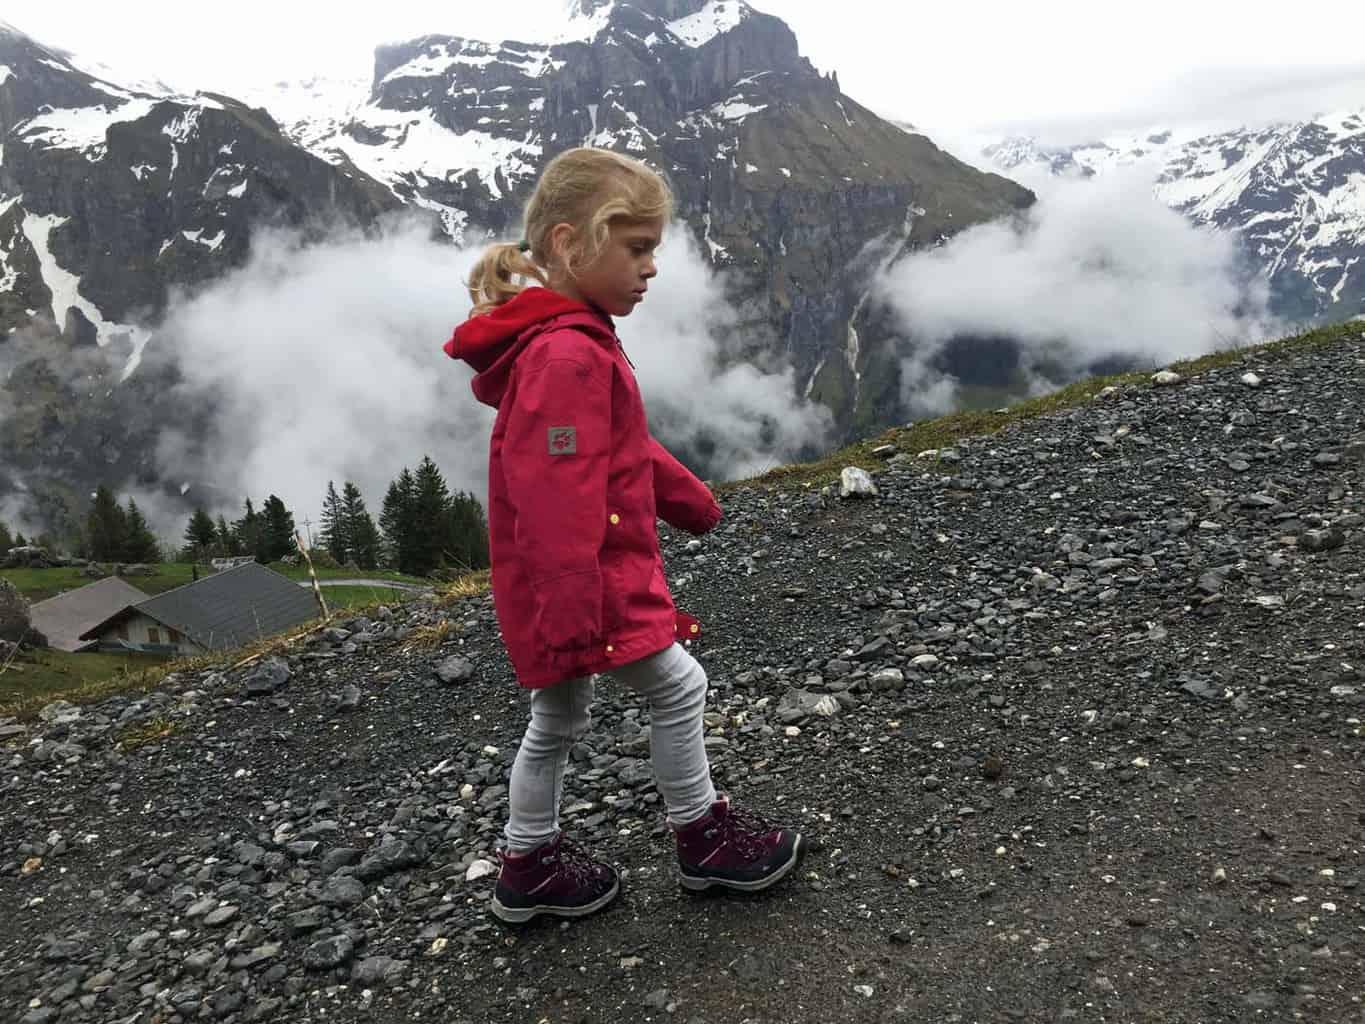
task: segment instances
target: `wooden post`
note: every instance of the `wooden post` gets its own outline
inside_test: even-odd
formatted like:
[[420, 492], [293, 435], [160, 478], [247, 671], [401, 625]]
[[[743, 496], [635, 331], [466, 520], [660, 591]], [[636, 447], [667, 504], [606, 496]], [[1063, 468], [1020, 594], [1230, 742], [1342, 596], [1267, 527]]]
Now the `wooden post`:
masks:
[[301, 535], [296, 532], [295, 537], [296, 545], [307, 565], [314, 593], [322, 612], [323, 620], [330, 619], [330, 613], [323, 595], [308, 551], [303, 542]]

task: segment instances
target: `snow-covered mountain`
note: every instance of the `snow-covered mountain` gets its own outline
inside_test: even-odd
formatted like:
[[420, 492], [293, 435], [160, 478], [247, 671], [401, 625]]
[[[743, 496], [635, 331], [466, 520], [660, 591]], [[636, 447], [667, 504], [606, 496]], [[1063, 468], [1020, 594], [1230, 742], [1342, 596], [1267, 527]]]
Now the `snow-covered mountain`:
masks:
[[1172, 130], [1162, 129], [1135, 135], [1121, 135], [1074, 145], [1048, 146], [1029, 136], [1014, 136], [984, 147], [983, 152], [991, 166], [1009, 172], [1041, 167], [1054, 175], [1065, 177], [1090, 177], [1144, 161], [1157, 161], [1183, 141]]
[[41, 372], [35, 360], [0, 393], [0, 464], [18, 465], [29, 481], [46, 471], [78, 486], [152, 472], [157, 420], [177, 412], [155, 407], [157, 358], [172, 371], [176, 340], [156, 331], [170, 291], [203, 282], [244, 261], [252, 232], [263, 224], [348, 220], [368, 225], [393, 208], [426, 209], [449, 238], [469, 243], [513, 233], [539, 170], [559, 151], [586, 143], [640, 155], [670, 174], [687, 227], [711, 262], [727, 270], [726, 288], [743, 315], [742, 357], [789, 360], [800, 392], [829, 405], [846, 430], [896, 419], [898, 399], [874, 368], [887, 354], [857, 340], [856, 320], [869, 284], [857, 259], [874, 241], [893, 250], [931, 245], [966, 227], [1025, 208], [1033, 194], [997, 174], [983, 173], [861, 106], [804, 58], [787, 24], [739, 0], [576, 0], [562, 31], [550, 42], [490, 42], [432, 35], [376, 49], [372, 73], [363, 79], [301, 81], [237, 97], [179, 94], [154, 82], [129, 87], [104, 80], [13, 29], [0, 33], [0, 333], [49, 339], [48, 369], [80, 346], [107, 354], [111, 379], [72, 386], [70, 372]]
[[1269, 282], [1274, 311], [1289, 320], [1342, 319], [1365, 312], [1365, 112], [1364, 108], [1307, 120], [1182, 139], [1165, 132], [1143, 138], [1067, 147], [1044, 147], [1027, 138], [1013, 138], [986, 148], [985, 155], [993, 167], [1015, 172], [1024, 167], [1042, 167], [1057, 175], [1092, 175], [1144, 160], [1151, 170], [1154, 192], [1161, 200], [1203, 226], [1235, 233], [1250, 262]]

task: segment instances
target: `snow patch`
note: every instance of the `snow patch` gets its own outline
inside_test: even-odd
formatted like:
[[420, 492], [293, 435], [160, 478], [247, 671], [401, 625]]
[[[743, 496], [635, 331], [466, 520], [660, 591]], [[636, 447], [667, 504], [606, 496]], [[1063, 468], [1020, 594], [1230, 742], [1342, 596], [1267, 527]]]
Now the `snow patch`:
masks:
[[718, 36], [735, 28], [752, 13], [751, 9], [739, 0], [710, 0], [695, 14], [669, 22], [667, 28], [686, 45], [694, 48], [702, 46]]
[[119, 378], [120, 382], [126, 380], [140, 363], [141, 355], [149, 336], [146, 329], [107, 321], [97, 307], [79, 293], [80, 279], [59, 265], [50, 248], [50, 233], [69, 219], [52, 215], [39, 216], [28, 213], [23, 220], [23, 230], [39, 261], [42, 280], [52, 294], [52, 312], [59, 328], [64, 324], [67, 310], [73, 307], [79, 310], [95, 328], [97, 344], [102, 348], [116, 338], [121, 337], [131, 342], [132, 350]]
[[2, 85], [12, 77], [16, 77], [11, 68], [7, 65], [0, 65], [0, 85]]
[[431, 110], [395, 111], [371, 105], [363, 110], [357, 120], [367, 128], [384, 136], [386, 141], [376, 145], [363, 143], [344, 132], [318, 143], [324, 155], [340, 153], [351, 160], [361, 171], [387, 184], [399, 198], [412, 202], [411, 187], [415, 175], [433, 181], [453, 181], [472, 170], [496, 200], [504, 195], [499, 179], [532, 177], [535, 173], [541, 153], [539, 135], [531, 128], [523, 139], [507, 138], [476, 130], [455, 132], [437, 123]]
[[725, 246], [719, 244], [711, 238], [712, 219], [709, 209], [703, 215], [704, 229], [704, 241], [708, 248], [713, 264], [718, 264], [724, 259], [728, 258], [728, 252]]
[[712, 108], [719, 117], [727, 120], [742, 121], [749, 116], [767, 109], [767, 104], [754, 105], [746, 102], [739, 98], [733, 98], [717, 105]]
[[148, 173], [155, 171], [155, 166], [143, 163], [129, 167], [130, 171], [140, 183]]
[[179, 233], [188, 240], [206, 247], [215, 252], [221, 245], [225, 237], [225, 231], [219, 230], [215, 236], [204, 238], [204, 229], [191, 231], [185, 230]]
[[562, 30], [554, 39], [554, 44], [562, 44], [574, 42], [590, 43], [596, 39], [608, 25], [615, 8], [615, 0], [600, 6], [589, 15], [576, 10]]
[[183, 143], [189, 140], [197, 130], [199, 118], [202, 112], [202, 108], [198, 106], [188, 107], [181, 115], [173, 119], [162, 129], [162, 133], [178, 143]]
[[78, 108], [61, 108], [38, 115], [19, 125], [15, 131], [26, 143], [48, 149], [74, 149], [82, 152], [94, 162], [104, 154], [107, 131], [112, 124], [137, 120], [147, 115], [158, 101], [150, 99], [135, 99], [116, 106], [97, 106]]
[[451, 40], [459, 46], [453, 49], [450, 44], [441, 43], [433, 44], [428, 51], [410, 60], [391, 71], [381, 80], [381, 84], [400, 79], [441, 76], [458, 67], [483, 68], [495, 63], [518, 67], [524, 74], [533, 77], [539, 74], [546, 56], [545, 49], [535, 47], [522, 50], [470, 40]]

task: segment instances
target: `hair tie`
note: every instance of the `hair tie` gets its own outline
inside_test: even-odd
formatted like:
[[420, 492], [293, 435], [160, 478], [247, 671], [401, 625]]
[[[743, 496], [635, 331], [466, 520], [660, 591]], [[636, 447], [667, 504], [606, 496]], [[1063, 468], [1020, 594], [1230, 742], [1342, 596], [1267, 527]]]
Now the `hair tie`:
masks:
[[523, 253], [531, 251], [532, 247], [529, 241], [523, 238], [518, 244], [518, 250]]

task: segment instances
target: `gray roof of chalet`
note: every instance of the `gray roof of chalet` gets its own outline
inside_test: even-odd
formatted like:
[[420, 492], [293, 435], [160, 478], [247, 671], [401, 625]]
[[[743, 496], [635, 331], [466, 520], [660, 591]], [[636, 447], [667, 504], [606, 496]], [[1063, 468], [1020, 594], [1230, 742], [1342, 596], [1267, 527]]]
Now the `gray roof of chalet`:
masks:
[[82, 639], [94, 639], [127, 618], [140, 613], [178, 631], [208, 650], [231, 649], [280, 632], [319, 616], [320, 612], [311, 591], [265, 566], [253, 562], [214, 574], [123, 609], [82, 634]]
[[82, 633], [128, 606], [146, 601], [149, 596], [119, 577], [110, 576], [33, 604], [30, 610], [32, 626], [46, 637], [50, 646], [59, 650], [73, 652], [89, 646], [89, 642], [81, 639]]

